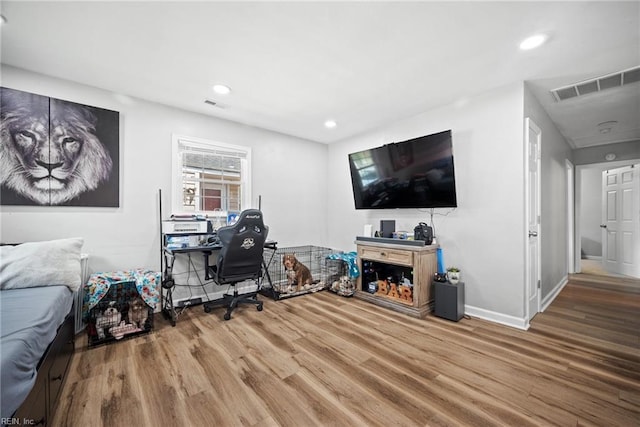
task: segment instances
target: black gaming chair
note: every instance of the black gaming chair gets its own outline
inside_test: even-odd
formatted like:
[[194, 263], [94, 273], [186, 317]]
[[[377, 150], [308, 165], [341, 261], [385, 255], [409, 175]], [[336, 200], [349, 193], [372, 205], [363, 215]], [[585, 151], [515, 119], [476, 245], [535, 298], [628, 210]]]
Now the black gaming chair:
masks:
[[257, 310], [262, 311], [263, 303], [257, 299], [258, 290], [247, 294], [239, 295], [235, 284], [248, 280], [253, 280], [259, 285], [259, 280], [262, 275], [263, 251], [268, 232], [268, 227], [264, 225], [262, 211], [255, 209], [249, 209], [241, 212], [238, 221], [233, 225], [217, 229], [217, 235], [222, 246], [215, 266], [209, 267], [208, 276], [221, 286], [227, 284], [233, 286], [233, 295], [225, 294], [222, 301], [213, 301], [204, 303], [204, 311], [209, 313], [213, 307], [223, 305], [228, 307], [223, 319], [230, 320], [232, 311], [241, 303], [248, 303], [257, 305]]

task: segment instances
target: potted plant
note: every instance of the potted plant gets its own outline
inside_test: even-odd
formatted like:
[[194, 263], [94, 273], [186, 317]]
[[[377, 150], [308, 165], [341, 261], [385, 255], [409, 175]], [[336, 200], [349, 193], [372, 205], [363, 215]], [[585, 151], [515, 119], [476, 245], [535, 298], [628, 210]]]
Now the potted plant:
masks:
[[460, 280], [460, 269], [456, 267], [450, 267], [448, 268], [447, 269], [447, 277], [449, 281], [451, 284], [456, 285]]

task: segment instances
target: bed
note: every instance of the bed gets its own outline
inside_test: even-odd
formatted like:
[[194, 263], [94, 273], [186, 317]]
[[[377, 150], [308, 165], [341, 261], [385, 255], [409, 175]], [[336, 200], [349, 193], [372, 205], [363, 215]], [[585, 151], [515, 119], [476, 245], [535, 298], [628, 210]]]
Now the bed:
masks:
[[75, 326], [74, 306], [75, 294], [81, 285], [80, 254], [82, 239], [77, 238], [43, 242], [34, 242], [13, 246], [0, 246], [0, 360], [1, 416], [4, 424], [26, 423], [33, 425], [47, 425], [53, 416], [74, 348]]

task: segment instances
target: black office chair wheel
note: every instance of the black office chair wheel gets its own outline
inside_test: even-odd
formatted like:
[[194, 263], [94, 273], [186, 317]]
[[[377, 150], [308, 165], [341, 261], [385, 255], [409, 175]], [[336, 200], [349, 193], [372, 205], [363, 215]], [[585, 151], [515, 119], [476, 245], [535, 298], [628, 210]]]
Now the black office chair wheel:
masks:
[[261, 311], [263, 310], [263, 306], [264, 305], [260, 304], [258, 305], [257, 306], [257, 311]]
[[223, 317], [225, 321], [226, 320], [227, 321], [231, 319], [231, 314], [227, 312], [226, 312]]
[[206, 313], [210, 313], [212, 311], [211, 307], [205, 304], [204, 307], [204, 312]]

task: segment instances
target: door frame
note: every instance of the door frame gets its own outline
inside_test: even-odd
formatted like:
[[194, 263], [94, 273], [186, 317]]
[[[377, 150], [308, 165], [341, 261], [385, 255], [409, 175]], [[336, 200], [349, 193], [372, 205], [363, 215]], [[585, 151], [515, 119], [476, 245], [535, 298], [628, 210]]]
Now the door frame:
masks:
[[[582, 171], [586, 169], [597, 169], [601, 171], [609, 169], [613, 169], [640, 163], [640, 158], [634, 159], [606, 162], [600, 162], [581, 165], [576, 165], [575, 176], [575, 214], [574, 225], [575, 229], [574, 250], [574, 268], [576, 273], [581, 273], [581, 254], [582, 250], [581, 239], [581, 211]], [[601, 188], [597, 189], [600, 193]]]
[[576, 206], [576, 197], [575, 168], [572, 162], [565, 158], [565, 165], [567, 188], [566, 197], [567, 195], [567, 274], [572, 274], [576, 272], [575, 255], [575, 241], [576, 227], [575, 220], [576, 216], [575, 212]]
[[[541, 161], [542, 131], [530, 117], [526, 117], [524, 123], [524, 135], [525, 189], [525, 212], [524, 225], [525, 247], [525, 280], [524, 307], [525, 321], [527, 326], [535, 314], [539, 313], [541, 309], [541, 280], [542, 276], [541, 261], [541, 176]], [[537, 258], [536, 267], [536, 283], [531, 283], [531, 272], [532, 267], [530, 261], [531, 252], [530, 249], [530, 238], [529, 215], [531, 195], [530, 193], [529, 164], [529, 129], [532, 129], [537, 135], [538, 144], [537, 151], [537, 158], [538, 156], [536, 177], [537, 183], [537, 193], [536, 197], [537, 211], [537, 245], [535, 257]], [[536, 288], [536, 300], [535, 313], [532, 313], [530, 307], [530, 297], [532, 286]]]

